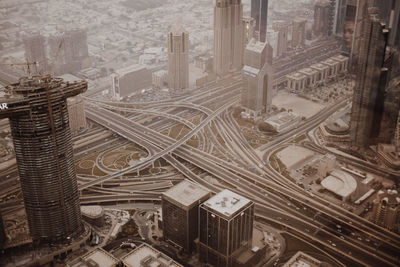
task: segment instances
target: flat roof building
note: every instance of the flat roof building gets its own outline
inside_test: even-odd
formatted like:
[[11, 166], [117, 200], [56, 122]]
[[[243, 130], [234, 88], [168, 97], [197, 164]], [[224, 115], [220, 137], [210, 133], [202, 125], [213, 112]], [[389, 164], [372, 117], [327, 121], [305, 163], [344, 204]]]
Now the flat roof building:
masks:
[[300, 251], [298, 251], [291, 259], [282, 266], [285, 267], [320, 267], [322, 262], [314, 258], [307, 254]]
[[244, 250], [250, 248], [252, 243], [254, 212], [254, 203], [250, 200], [229, 190], [224, 190], [200, 205], [200, 223], [199, 221], [200, 235], [199, 243], [200, 251], [200, 260], [215, 266], [227, 267], [232, 265], [234, 261], [234, 257]]
[[74, 260], [69, 263], [67, 263], [67, 267], [117, 267], [120, 261], [112, 255], [104, 250], [100, 248], [98, 248], [94, 250], [89, 252], [82, 256], [77, 259]]
[[352, 195], [356, 192], [357, 188], [357, 181], [349, 174], [343, 171], [339, 170], [333, 170], [330, 175], [321, 182], [321, 185], [326, 189], [330, 191], [340, 198], [342, 201], [346, 201], [350, 199]]
[[164, 237], [168, 240], [181, 247], [186, 251], [190, 252], [194, 249], [194, 245], [193, 241], [198, 237], [198, 221], [199, 205], [205, 201], [211, 196], [211, 192], [199, 185], [186, 180], [185, 180], [180, 183], [169, 189], [169, 190], [162, 194], [162, 203], [163, 225]]
[[125, 68], [115, 71], [115, 73], [111, 74], [113, 94], [114, 97], [119, 98], [125, 97], [130, 95], [138, 91], [147, 87], [151, 86], [152, 82], [152, 72], [146, 67], [142, 65], [132, 65]]
[[127, 267], [167, 267], [182, 267], [184, 266], [173, 260], [169, 257], [152, 247], [146, 244], [143, 244], [137, 248], [126, 255], [122, 259], [123, 264]]

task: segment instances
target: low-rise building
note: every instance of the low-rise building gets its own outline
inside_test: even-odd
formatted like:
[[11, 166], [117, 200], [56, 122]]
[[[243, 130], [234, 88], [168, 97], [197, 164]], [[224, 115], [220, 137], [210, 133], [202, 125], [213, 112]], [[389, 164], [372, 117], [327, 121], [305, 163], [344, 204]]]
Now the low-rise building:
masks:
[[100, 248], [94, 249], [96, 250], [91, 251], [84, 255], [74, 260], [69, 263], [67, 263], [67, 267], [115, 267], [119, 266], [120, 260], [119, 260], [109, 253], [104, 250]]
[[167, 86], [168, 82], [168, 72], [165, 70], [158, 70], [160, 71], [153, 72], [152, 75], [152, 83], [154, 87], [159, 88], [163, 88]]
[[338, 72], [338, 68], [340, 64], [339, 62], [330, 58], [326, 60], [321, 63], [327, 66], [328, 66], [327, 77], [328, 78], [335, 78], [337, 76]]
[[149, 69], [144, 66], [140, 65], [133, 65], [119, 70], [118, 69], [115, 73], [111, 74], [112, 84], [112, 88], [113, 96], [119, 99], [130, 95], [138, 91], [147, 87], [151, 86], [152, 82], [152, 73]]
[[317, 78], [317, 82], [320, 83], [324, 83], [328, 76], [328, 74], [329, 66], [328, 66], [324, 64], [318, 63], [310, 66], [310, 67], [318, 72]]
[[320, 267], [322, 262], [307, 254], [303, 252], [299, 251], [298, 251], [291, 259], [282, 266], [284, 267]]
[[357, 182], [353, 176], [341, 170], [333, 170], [328, 177], [327, 177], [320, 183], [323, 187], [331, 192], [341, 200], [344, 201], [350, 200], [353, 196], [357, 189]]
[[152, 247], [146, 244], [143, 244], [123, 257], [122, 260], [123, 264], [127, 267], [139, 267], [152, 266], [173, 267], [182, 267], [184, 266], [173, 260], [169, 257]]
[[302, 91], [305, 89], [307, 80], [307, 76], [299, 72], [295, 72], [297, 73], [294, 73], [287, 75], [288, 84], [288, 88], [291, 90], [296, 91]]
[[282, 112], [265, 120], [265, 123], [267, 123], [273, 127], [277, 132], [281, 132], [284, 130], [294, 126], [301, 121], [301, 117], [297, 114], [292, 112]]
[[341, 55], [336, 55], [338, 56], [331, 57], [331, 59], [336, 61], [339, 62], [338, 69], [337, 67], [338, 74], [342, 73], [346, 73], [348, 69], [349, 58], [345, 56]]
[[306, 79], [305, 87], [309, 88], [313, 88], [315, 87], [317, 83], [317, 79], [318, 73], [315, 69], [309, 68], [304, 68], [299, 71], [299, 73], [306, 75], [307, 78]]

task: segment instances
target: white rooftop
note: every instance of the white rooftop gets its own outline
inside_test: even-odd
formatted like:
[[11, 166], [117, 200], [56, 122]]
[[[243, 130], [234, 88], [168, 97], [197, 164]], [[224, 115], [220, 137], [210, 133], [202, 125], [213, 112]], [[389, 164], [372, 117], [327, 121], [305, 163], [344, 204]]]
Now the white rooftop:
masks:
[[210, 194], [210, 192], [199, 185], [198, 185], [187, 180], [185, 180], [171, 188], [162, 194], [165, 196], [176, 201], [177, 202], [187, 207], [192, 205], [193, 203], [197, 202], [201, 199]]
[[250, 200], [229, 190], [225, 189], [213, 197], [206, 201], [203, 205], [214, 211], [229, 217], [233, 215], [240, 210], [245, 206], [251, 202]]
[[81, 206], [81, 211], [83, 215], [91, 217], [97, 217], [102, 215], [103, 213], [103, 208], [101, 206], [95, 205], [97, 206]]
[[[159, 251], [150, 246], [146, 244], [144, 244], [132, 251], [122, 258], [122, 260], [126, 267], [138, 267], [147, 266], [156, 267], [160, 266], [171, 267], [184, 267], [177, 263], [167, 256]], [[141, 261], [145, 260], [148, 265], [142, 265]]]
[[357, 188], [357, 183], [355, 179], [349, 174], [343, 171], [339, 170], [334, 170], [331, 174], [331, 175], [324, 179], [321, 183], [322, 186], [328, 190], [335, 193], [343, 198], [348, 198], [351, 194], [355, 192]]
[[110, 254], [103, 250], [99, 248], [88, 253], [81, 258], [87, 261], [87, 260], [91, 260], [98, 264], [99, 267], [112, 267], [117, 265], [119, 261]]
[[267, 44], [262, 42], [256, 41], [257, 40], [253, 38], [248, 44], [246, 47], [246, 49], [254, 52], [261, 53], [262, 53], [265, 48]]

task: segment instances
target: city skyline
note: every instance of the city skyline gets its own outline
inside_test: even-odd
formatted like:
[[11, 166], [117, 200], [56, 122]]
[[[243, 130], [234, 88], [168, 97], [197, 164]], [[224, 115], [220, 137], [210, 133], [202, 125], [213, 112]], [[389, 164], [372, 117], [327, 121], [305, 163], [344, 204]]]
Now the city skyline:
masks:
[[103, 266], [107, 267], [184, 266], [202, 267], [329, 266], [398, 266], [400, 262], [400, 18], [400, 0], [379, 1], [375, 0], [201, 0], [93, 1], [5, 0], [0, 2], [0, 155], [0, 265], [8, 267], [21, 266]]

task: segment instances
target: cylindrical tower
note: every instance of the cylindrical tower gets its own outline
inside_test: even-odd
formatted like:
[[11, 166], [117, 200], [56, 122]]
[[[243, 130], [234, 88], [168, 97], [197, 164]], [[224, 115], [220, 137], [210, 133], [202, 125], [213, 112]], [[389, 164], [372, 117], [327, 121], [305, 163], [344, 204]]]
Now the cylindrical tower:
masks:
[[77, 95], [87, 90], [87, 82], [66, 83], [61, 79], [52, 78], [48, 76], [36, 76], [32, 78], [22, 78], [19, 83], [6, 87], [5, 97], [0, 98], [0, 118], [9, 118], [20, 179], [31, 236], [35, 241], [49, 241], [53, 242], [60, 241], [80, 233], [82, 229], [79, 195], [74, 165], [72, 145], [67, 106], [67, 98]]

